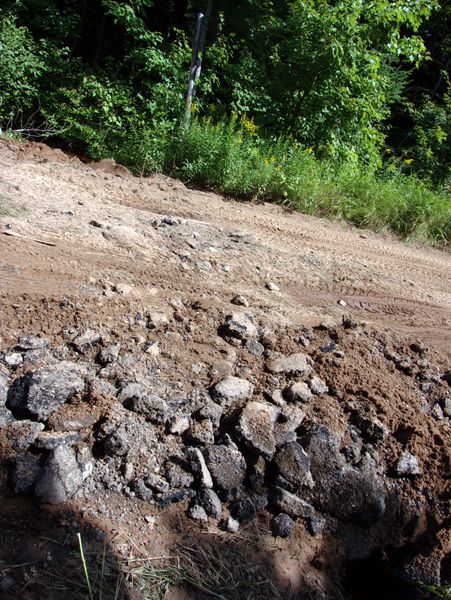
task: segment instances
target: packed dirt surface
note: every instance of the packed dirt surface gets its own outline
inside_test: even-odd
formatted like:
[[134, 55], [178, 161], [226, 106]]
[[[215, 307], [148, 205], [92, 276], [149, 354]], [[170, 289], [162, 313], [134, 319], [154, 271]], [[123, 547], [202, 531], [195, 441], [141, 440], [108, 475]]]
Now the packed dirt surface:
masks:
[[[136, 598], [281, 598], [390, 598], [419, 597], [408, 579], [437, 585], [449, 579], [450, 384], [451, 262], [447, 251], [403, 244], [397, 240], [264, 204], [242, 203], [188, 187], [163, 175], [139, 179], [111, 160], [89, 165], [44, 145], [0, 140], [0, 450], [3, 467], [0, 482], [0, 591], [10, 598], [80, 598], [86, 592], [75, 533], [80, 532], [95, 564], [105, 543], [108, 559], [106, 580], [126, 572], [119, 597]], [[165, 585], [153, 572], [153, 595], [138, 592], [136, 582], [143, 557], [165, 570], [174, 569], [174, 563], [205, 577], [203, 586], [175, 576]], [[363, 585], [353, 571], [367, 574]]]

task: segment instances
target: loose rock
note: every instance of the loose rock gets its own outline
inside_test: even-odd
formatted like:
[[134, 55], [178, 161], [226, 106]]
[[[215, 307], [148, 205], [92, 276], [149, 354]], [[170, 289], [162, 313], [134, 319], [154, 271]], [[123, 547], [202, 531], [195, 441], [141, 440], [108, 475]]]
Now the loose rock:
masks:
[[310, 373], [312, 366], [312, 361], [309, 356], [302, 353], [297, 353], [289, 356], [276, 359], [269, 362], [268, 367], [270, 372], [276, 374], [281, 374], [297, 376], [306, 376]]
[[74, 346], [77, 351], [83, 354], [90, 350], [91, 348], [101, 340], [101, 334], [97, 331], [91, 329], [87, 329], [86, 331], [79, 335], [72, 341], [72, 345]]
[[214, 396], [220, 405], [227, 406], [247, 400], [252, 396], [255, 387], [247, 380], [231, 376], [223, 380], [216, 385], [213, 390]]
[[196, 504], [197, 505], [195, 505], [189, 509], [188, 514], [192, 519], [203, 522], [208, 522], [208, 516], [204, 508], [203, 507]]
[[399, 477], [403, 477], [416, 476], [421, 475], [421, 469], [419, 463], [418, 458], [407, 450], [406, 449], [396, 463], [394, 469], [394, 474]]
[[249, 305], [249, 303], [247, 299], [242, 295], [236, 295], [231, 299], [231, 303], [237, 305], [237, 306], [241, 306], [248, 307]]
[[35, 495], [43, 502], [54, 504], [61, 503], [71, 499], [83, 483], [83, 477], [73, 449], [67, 446], [60, 446], [54, 449], [44, 464], [35, 484]]
[[240, 312], [234, 312], [226, 317], [225, 323], [223, 329], [225, 335], [245, 341], [249, 339], [256, 339], [258, 335], [257, 327], [247, 314]]
[[291, 483], [296, 490], [299, 490], [302, 486], [313, 487], [312, 476], [310, 470], [310, 458], [303, 448], [298, 443], [293, 442], [278, 450], [274, 458], [274, 464], [279, 474], [286, 480]]
[[313, 376], [310, 380], [309, 382], [309, 386], [312, 392], [317, 395], [321, 395], [327, 393], [328, 391], [328, 387], [324, 381], [318, 377], [317, 376]]
[[243, 456], [234, 444], [222, 445], [211, 446], [205, 450], [205, 461], [216, 485], [222, 490], [229, 490], [238, 486], [243, 482], [246, 474], [246, 463]]
[[222, 511], [222, 505], [220, 500], [217, 494], [211, 489], [205, 489], [197, 494], [197, 501], [200, 506], [204, 509], [208, 516], [216, 519], [220, 518]]
[[284, 394], [289, 401], [294, 402], [298, 402], [305, 403], [309, 401], [312, 397], [312, 393], [309, 387], [306, 383], [302, 382], [296, 382], [284, 390]]
[[249, 402], [243, 410], [240, 417], [236, 430], [238, 435], [247, 445], [270, 460], [276, 451], [275, 426], [279, 412], [276, 407], [258, 402]]
[[25, 494], [32, 491], [35, 481], [41, 469], [39, 457], [29, 453], [24, 453], [14, 456], [12, 468], [11, 481], [13, 488], [15, 494]]
[[42, 368], [27, 374], [16, 381], [10, 389], [8, 396], [8, 404], [12, 412], [20, 416], [29, 416], [33, 419], [40, 421], [46, 421], [51, 414], [60, 406], [75, 395], [83, 390], [85, 383], [81, 376], [82, 372], [79, 366], [70, 362], [64, 361], [55, 365], [52, 369]]
[[281, 513], [272, 520], [272, 530], [274, 535], [278, 537], [286, 538], [291, 536], [294, 532], [295, 524], [293, 520], [290, 516], [285, 513]]
[[190, 464], [193, 473], [198, 482], [202, 487], [209, 488], [213, 488], [213, 481], [208, 460], [206, 461], [201, 451], [197, 448], [188, 448], [186, 451], [187, 458]]

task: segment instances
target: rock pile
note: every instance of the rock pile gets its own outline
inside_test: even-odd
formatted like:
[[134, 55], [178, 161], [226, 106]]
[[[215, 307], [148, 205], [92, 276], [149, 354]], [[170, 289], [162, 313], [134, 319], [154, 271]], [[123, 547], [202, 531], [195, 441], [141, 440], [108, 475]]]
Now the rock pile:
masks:
[[[129, 497], [136, 497], [161, 509], [185, 500], [188, 516], [202, 523], [212, 519], [233, 533], [261, 513], [272, 514], [272, 530], [275, 536], [288, 537], [293, 533], [300, 519], [312, 536], [320, 536], [326, 529], [339, 536], [353, 535], [367, 541], [354, 551], [358, 555], [369, 551], [371, 535], [379, 545], [393, 539], [413, 513], [404, 493], [413, 480], [422, 477], [423, 465], [410, 449], [406, 434], [403, 451], [388, 462], [381, 451], [389, 439], [401, 435], [369, 410], [364, 414], [353, 400], [344, 402], [343, 393], [316, 373], [317, 357], [325, 354], [340, 363], [344, 355], [336, 346], [337, 330], [356, 329], [357, 324], [319, 326], [332, 339], [311, 354], [300, 351], [284, 354], [274, 351], [275, 343], [247, 312], [234, 311], [219, 324], [218, 331], [231, 348], [242, 348], [263, 362], [259, 378], [230, 370], [208, 388], [198, 388], [186, 394], [175, 382], [162, 381], [155, 366], [158, 356], [140, 348], [144, 369], [138, 372], [133, 358], [116, 343], [109, 343], [99, 331], [77, 331], [66, 345], [53, 348], [47, 340], [25, 336], [3, 353], [0, 368], [0, 423], [8, 452], [5, 460], [14, 494], [33, 493], [40, 502], [58, 504], [106, 488]], [[347, 431], [337, 431], [315, 419], [309, 408], [316, 397], [343, 403], [342, 413], [347, 420]], [[414, 372], [420, 387], [434, 382], [424, 374], [427, 364], [422, 350], [416, 360], [383, 349], [385, 358], [410, 377]], [[155, 314], [142, 317], [151, 329], [167, 326], [168, 319]], [[299, 344], [304, 350], [313, 333], [303, 330]], [[246, 306], [241, 297], [235, 297], [232, 304]], [[449, 418], [446, 401], [440, 419]]]

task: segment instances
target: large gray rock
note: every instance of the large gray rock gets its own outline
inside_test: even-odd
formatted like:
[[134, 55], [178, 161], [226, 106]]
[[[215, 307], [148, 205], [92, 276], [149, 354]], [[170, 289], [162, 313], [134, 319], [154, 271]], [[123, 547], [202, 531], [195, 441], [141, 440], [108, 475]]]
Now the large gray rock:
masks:
[[0, 405], [0, 428], [5, 426], [9, 423], [11, 423], [14, 421], [14, 417], [10, 410], [3, 406]]
[[258, 402], [249, 402], [242, 411], [236, 428], [237, 434], [250, 448], [261, 454], [270, 460], [276, 451], [275, 425], [280, 412], [276, 407]]
[[274, 458], [274, 464], [279, 474], [292, 485], [295, 490], [300, 490], [303, 486], [312, 487], [312, 476], [310, 470], [310, 460], [309, 456], [302, 447], [298, 443], [293, 442], [278, 450]]
[[70, 446], [81, 440], [80, 434], [73, 432], [59, 432], [41, 431], [37, 436], [34, 443], [36, 447], [48, 450], [52, 450], [58, 446], [62, 445], [66, 445]]
[[324, 381], [317, 376], [315, 375], [316, 376], [312, 376], [309, 382], [309, 386], [312, 392], [317, 395], [321, 395], [327, 393], [328, 391], [328, 387]]
[[231, 516], [239, 522], [243, 524], [248, 523], [254, 519], [260, 511], [266, 508], [268, 501], [267, 494], [255, 494], [253, 495], [247, 495], [242, 499], [231, 504], [230, 509]]
[[238, 486], [242, 483], [246, 475], [246, 462], [243, 456], [233, 443], [228, 445], [223, 445], [211, 446], [204, 451], [206, 463], [209, 470], [217, 487], [223, 490], [229, 490]]
[[76, 364], [68, 361], [64, 361], [49, 368], [44, 367], [27, 374], [15, 381], [8, 394], [8, 404], [13, 413], [19, 416], [28, 416], [32, 419], [44, 422], [60, 406], [84, 389], [83, 369]]
[[186, 437], [191, 444], [205, 446], [210, 445], [214, 443], [214, 427], [212, 422], [208, 419], [205, 419], [201, 421], [192, 421], [188, 430], [186, 433]]
[[369, 527], [378, 521], [385, 512], [385, 492], [384, 487], [377, 474], [368, 466], [362, 469], [358, 469], [348, 466], [339, 451], [340, 439], [334, 435], [324, 426], [319, 426], [311, 432], [310, 438], [305, 447], [310, 457], [311, 463], [311, 471], [315, 484], [313, 495], [315, 503], [324, 511], [345, 522], [351, 522], [364, 527]]
[[224, 406], [228, 406], [248, 400], [252, 395], [255, 387], [247, 380], [231, 376], [224, 379], [215, 386], [213, 391], [215, 397], [220, 405]]
[[128, 456], [130, 459], [135, 458], [141, 461], [148, 460], [153, 454], [154, 449], [157, 449], [158, 440], [157, 433], [153, 425], [149, 423], [144, 423], [135, 418], [125, 419], [117, 425], [111, 433], [105, 438], [104, 449], [106, 453], [111, 456]]
[[101, 350], [98, 356], [98, 358], [103, 365], [114, 363], [118, 359], [121, 347], [122, 346], [118, 343], [114, 344], [110, 344]]
[[35, 495], [43, 502], [53, 504], [61, 503], [70, 500], [83, 484], [83, 475], [76, 458], [75, 452], [71, 447], [65, 446], [60, 446], [54, 449], [45, 462], [35, 484]]
[[243, 312], [236, 311], [229, 315], [227, 315], [223, 329], [225, 335], [245, 341], [249, 339], [256, 339], [258, 336], [258, 331], [256, 326], [249, 316]]
[[49, 340], [44, 338], [40, 338], [36, 336], [22, 336], [19, 340], [18, 344], [15, 347], [16, 349], [25, 351], [30, 350], [37, 350], [42, 349], [49, 348], [51, 344]]
[[312, 366], [312, 360], [308, 355], [301, 353], [296, 353], [289, 356], [273, 359], [268, 364], [268, 368], [271, 373], [298, 376], [306, 376], [311, 372]]

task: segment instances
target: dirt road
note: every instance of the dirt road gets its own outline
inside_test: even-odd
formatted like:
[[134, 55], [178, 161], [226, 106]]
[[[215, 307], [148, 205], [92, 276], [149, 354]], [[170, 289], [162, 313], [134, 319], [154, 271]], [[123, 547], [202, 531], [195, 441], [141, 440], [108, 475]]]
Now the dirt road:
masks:
[[[156, 302], [174, 294], [202, 294], [219, 302], [228, 302], [231, 294], [242, 293], [259, 309], [278, 322], [309, 323], [328, 316], [339, 319], [346, 312], [361, 320], [421, 338], [429, 345], [446, 352], [451, 313], [451, 263], [449, 252], [422, 247], [409, 246], [394, 239], [355, 229], [345, 225], [286, 211], [274, 205], [239, 203], [214, 194], [188, 189], [180, 182], [162, 176], [139, 178], [129, 177], [124, 169], [109, 163], [94, 169], [45, 146], [25, 145], [2, 141], [0, 145], [0, 190], [2, 231], [8, 223], [12, 231], [29, 237], [0, 236], [0, 291], [6, 306], [24, 293], [32, 303], [55, 294], [74, 294], [95, 304], [109, 286], [124, 283], [133, 286], [131, 296]], [[187, 220], [176, 230], [152, 227], [152, 220], [165, 215]], [[17, 313], [3, 321], [3, 332], [17, 326]], [[56, 244], [48, 247], [33, 240], [42, 239]], [[266, 289], [269, 282], [274, 283], [280, 291]]]

